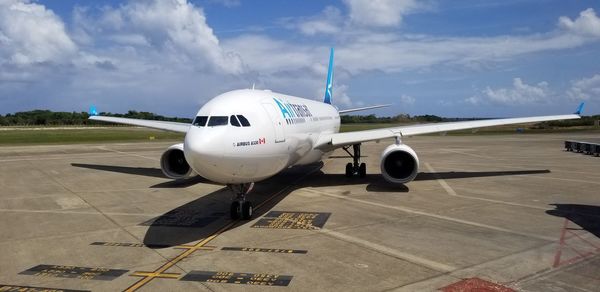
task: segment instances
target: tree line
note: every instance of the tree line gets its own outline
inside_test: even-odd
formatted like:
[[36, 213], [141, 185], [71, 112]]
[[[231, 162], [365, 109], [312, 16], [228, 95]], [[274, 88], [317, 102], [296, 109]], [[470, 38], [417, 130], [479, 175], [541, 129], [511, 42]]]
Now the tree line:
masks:
[[[0, 115], [0, 126], [53, 126], [76, 125], [105, 125], [107, 123], [90, 120], [88, 120], [89, 114], [85, 112], [56, 112], [48, 110], [33, 110], [31, 111], [19, 112], [12, 114]], [[139, 119], [170, 121], [186, 123], [191, 123], [191, 119], [174, 117], [167, 117], [148, 112], [140, 112], [131, 110], [124, 114], [105, 112], [100, 113], [100, 115]]]
[[[341, 116], [341, 124], [364, 123], [395, 123], [399, 124], [406, 123], [421, 123], [444, 122], [448, 122], [465, 121], [486, 119], [484, 118], [450, 118], [433, 115], [421, 115], [411, 116], [407, 114], [403, 114], [392, 117], [378, 117], [374, 115], [347, 115]], [[594, 126], [596, 121], [600, 120], [600, 115], [594, 115], [592, 116], [582, 116], [581, 119], [552, 121], [537, 123], [530, 128], [552, 128], [571, 127]]]
[[[106, 123], [88, 120], [89, 114], [85, 112], [56, 112], [48, 110], [35, 110], [31, 111], [19, 112], [12, 114], [0, 115], [0, 126], [53, 126], [76, 125], [106, 125]], [[411, 116], [407, 114], [403, 114], [390, 117], [378, 117], [374, 115], [345, 115], [341, 116], [341, 124], [364, 123], [419, 123], [446, 122], [470, 120], [474, 120], [479, 118], [447, 118], [434, 115], [421, 115]], [[169, 121], [185, 123], [191, 123], [192, 120], [188, 118], [172, 117], [167, 117], [149, 112], [140, 112], [131, 110], [124, 114], [105, 112], [100, 113], [100, 115], [149, 120]], [[584, 116], [580, 119], [576, 120], [555, 121], [539, 123], [534, 126], [534, 128], [572, 127], [575, 126], [592, 126], [596, 120], [600, 120], [600, 115]]]
[[417, 123], [447, 122], [456, 121], [475, 120], [481, 118], [450, 118], [442, 117], [434, 115], [421, 115], [411, 116], [407, 114], [402, 114], [391, 117], [378, 117], [372, 114], [370, 115], [347, 115], [341, 116], [341, 123], [345, 124], [358, 123]]

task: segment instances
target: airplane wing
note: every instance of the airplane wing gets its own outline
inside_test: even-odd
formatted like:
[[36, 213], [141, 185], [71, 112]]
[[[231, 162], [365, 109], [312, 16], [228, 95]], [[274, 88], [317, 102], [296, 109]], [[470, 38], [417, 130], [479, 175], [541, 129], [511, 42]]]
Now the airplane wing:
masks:
[[385, 104], [381, 105], [377, 105], [364, 107], [356, 108], [351, 109], [339, 110], [339, 114], [343, 114], [351, 112], [361, 111], [370, 109], [374, 109], [378, 108], [387, 107], [391, 105], [392, 104]]
[[144, 127], [162, 130], [170, 131], [174, 132], [187, 133], [187, 132], [191, 124], [174, 122], [164, 121], [146, 120], [138, 119], [124, 118], [104, 116], [90, 116], [89, 119], [99, 121], [114, 123], [131, 125]]
[[579, 119], [583, 104], [581, 104], [575, 114], [516, 118], [496, 119], [469, 121], [438, 123], [421, 124], [360, 131], [340, 133], [328, 134], [321, 136], [314, 148], [329, 150], [345, 146], [364, 142], [396, 137], [420, 135], [434, 133], [460, 130], [503, 125], [529, 123], [558, 120]]

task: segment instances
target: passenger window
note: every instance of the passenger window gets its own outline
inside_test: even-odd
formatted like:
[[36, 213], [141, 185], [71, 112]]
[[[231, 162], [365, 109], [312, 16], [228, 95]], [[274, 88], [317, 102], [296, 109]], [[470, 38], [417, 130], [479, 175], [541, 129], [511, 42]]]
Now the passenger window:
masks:
[[239, 122], [235, 116], [233, 115], [230, 116], [230, 121], [231, 125], [235, 126], [236, 127], [241, 127], [241, 126]]
[[203, 127], [205, 126], [208, 119], [208, 117], [206, 116], [198, 116], [194, 119], [193, 124], [194, 126]]
[[240, 122], [243, 127], [249, 127], [250, 125], [249, 121], [242, 115], [237, 115], [237, 119], [238, 118]]
[[214, 126], [220, 126], [227, 125], [228, 123], [228, 117], [226, 116], [211, 116], [208, 122], [208, 125], [209, 127]]

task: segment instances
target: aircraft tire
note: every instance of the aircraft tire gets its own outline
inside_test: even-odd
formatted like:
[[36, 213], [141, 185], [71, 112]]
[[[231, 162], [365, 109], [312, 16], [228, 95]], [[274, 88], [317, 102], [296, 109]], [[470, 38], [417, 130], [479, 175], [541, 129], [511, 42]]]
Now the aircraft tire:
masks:
[[253, 206], [251, 202], [247, 201], [242, 204], [242, 219], [247, 220], [251, 219], [251, 218], [253, 214]]
[[353, 175], [353, 167], [352, 163], [347, 163], [346, 165], [345, 176], [348, 177], [352, 177]]
[[359, 167], [359, 175], [361, 178], [365, 178], [366, 176], [366, 165], [365, 163], [361, 163]]
[[240, 202], [236, 201], [235, 201], [231, 203], [230, 211], [231, 219], [233, 220], [237, 220], [239, 219], [242, 212], [240, 204]]

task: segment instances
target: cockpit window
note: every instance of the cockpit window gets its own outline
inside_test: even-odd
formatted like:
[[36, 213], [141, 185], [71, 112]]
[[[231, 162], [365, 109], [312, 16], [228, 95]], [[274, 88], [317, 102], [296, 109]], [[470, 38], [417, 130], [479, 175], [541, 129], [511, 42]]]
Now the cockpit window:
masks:
[[235, 116], [236, 115], [231, 115], [230, 117], [230, 121], [231, 125], [235, 126], [236, 127], [241, 127], [241, 126], [238, 120]]
[[228, 117], [226, 116], [211, 116], [208, 122], [208, 125], [206, 125], [210, 127], [213, 126], [220, 126], [227, 125], [228, 123]]
[[206, 116], [198, 116], [194, 119], [193, 124], [194, 126], [203, 127], [205, 126], [208, 119], [208, 117]]
[[249, 122], [243, 115], [237, 115], [237, 119], [238, 118], [240, 122], [243, 127], [250, 127], [250, 123]]

